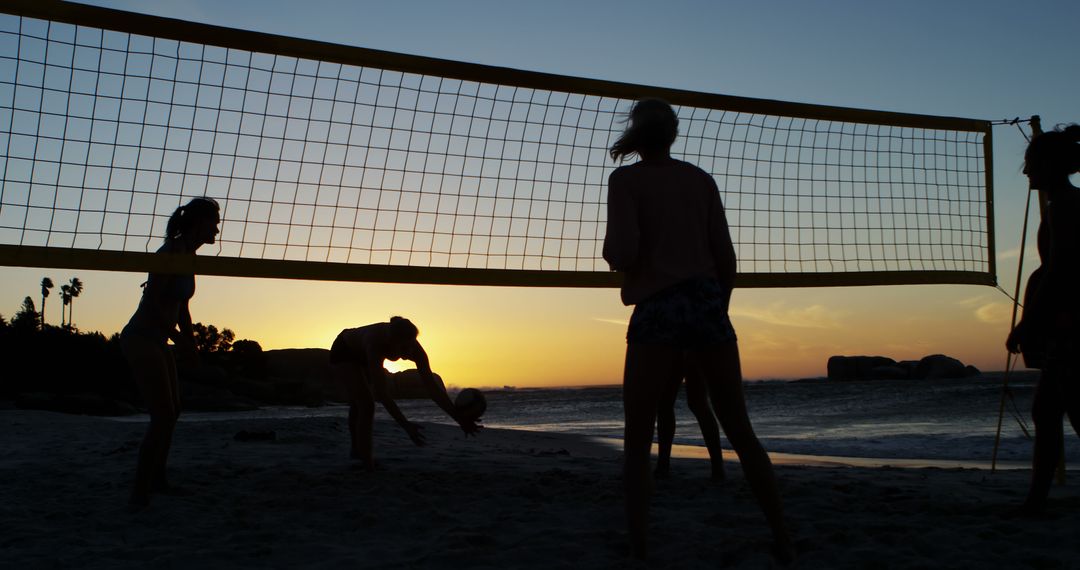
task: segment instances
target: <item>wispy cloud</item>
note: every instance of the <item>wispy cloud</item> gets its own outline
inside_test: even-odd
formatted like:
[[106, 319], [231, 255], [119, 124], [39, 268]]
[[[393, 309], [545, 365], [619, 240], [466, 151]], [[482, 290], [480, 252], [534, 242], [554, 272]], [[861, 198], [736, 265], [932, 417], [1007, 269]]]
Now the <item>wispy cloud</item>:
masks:
[[597, 317], [593, 317], [592, 320], [599, 322], [607, 323], [617, 325], [623, 326], [624, 327], [628, 325], [628, 320], [624, 319], [614, 319]]
[[833, 329], [841, 327], [840, 318], [844, 315], [821, 304], [812, 305], [805, 307], [786, 307], [785, 303], [779, 302], [765, 307], [748, 307], [744, 306], [732, 307], [731, 312], [732, 316], [751, 319], [768, 324], [791, 327], [822, 329]]
[[[1008, 249], [997, 252], [997, 257], [999, 261], [1004, 261], [1018, 259], [1021, 249], [1018, 247]], [[1029, 241], [1027, 246], [1025, 249], [1025, 259], [1036, 264], [1038, 263], [1038, 252], [1037, 248], [1032, 241]]]
[[970, 297], [957, 301], [956, 304], [965, 307], [980, 306], [988, 302], [989, 297], [986, 295], [978, 295], [976, 296]]
[[990, 324], [998, 324], [1010, 322], [1012, 313], [1012, 303], [998, 301], [1000, 302], [993, 302], [982, 305], [975, 310], [975, 315], [978, 320]]

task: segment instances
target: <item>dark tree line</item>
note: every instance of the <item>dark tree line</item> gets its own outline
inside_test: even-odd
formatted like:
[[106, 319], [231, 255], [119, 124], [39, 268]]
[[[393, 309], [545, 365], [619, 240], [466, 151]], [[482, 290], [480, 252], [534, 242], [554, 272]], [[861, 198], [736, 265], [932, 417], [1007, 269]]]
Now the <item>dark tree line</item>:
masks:
[[[15, 314], [8, 320], [0, 314], [0, 358], [6, 365], [0, 376], [0, 399], [40, 402], [44, 398], [82, 398], [84, 408], [88, 397], [136, 406], [141, 403], [121, 348], [119, 334], [115, 333], [108, 337], [97, 331], [80, 331], [72, 324], [73, 300], [83, 292], [84, 285], [77, 277], [61, 286], [62, 313], [60, 326], [47, 324], [44, 308], [55, 283], [48, 276], [41, 281], [41, 312], [31, 296], [26, 296]], [[233, 331], [227, 328], [219, 329], [212, 324], [194, 323], [196, 347], [201, 356], [200, 369], [213, 368], [226, 376], [240, 374], [248, 378], [256, 378], [265, 373], [262, 348], [256, 341], [244, 339], [236, 340]], [[206, 375], [204, 370], [180, 369], [181, 381], [197, 381]], [[121, 409], [106, 406], [99, 413], [109, 413]]]

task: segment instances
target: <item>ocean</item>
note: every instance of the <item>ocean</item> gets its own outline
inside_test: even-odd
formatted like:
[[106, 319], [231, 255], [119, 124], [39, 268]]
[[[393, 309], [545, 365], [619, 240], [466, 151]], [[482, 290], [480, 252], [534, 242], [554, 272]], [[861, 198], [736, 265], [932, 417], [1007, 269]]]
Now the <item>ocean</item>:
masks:
[[[1002, 388], [1002, 375], [993, 373], [971, 378], [946, 380], [804, 381], [751, 381], [744, 384], [747, 405], [757, 436], [770, 452], [817, 456], [989, 462], [992, 453]], [[574, 433], [605, 438], [622, 438], [623, 422], [620, 386], [578, 388], [485, 390], [489, 407], [482, 421], [488, 427]], [[1029, 463], [1032, 446], [1014, 416], [1018, 415], [1030, 425], [1030, 410], [1035, 378], [1031, 373], [1014, 375], [1009, 384], [1013, 398], [1007, 401], [998, 460], [1016, 466]], [[321, 408], [271, 408], [226, 417], [346, 416], [346, 406], [329, 406]], [[703, 445], [695, 419], [686, 406], [684, 390], [676, 404], [677, 427], [675, 444]], [[430, 400], [400, 400], [399, 407], [413, 421], [451, 423]], [[1066, 423], [1066, 457], [1069, 462], [1080, 461], [1080, 443]], [[192, 421], [220, 418], [222, 414], [192, 414], [181, 418]], [[377, 415], [389, 417], [379, 406]]]

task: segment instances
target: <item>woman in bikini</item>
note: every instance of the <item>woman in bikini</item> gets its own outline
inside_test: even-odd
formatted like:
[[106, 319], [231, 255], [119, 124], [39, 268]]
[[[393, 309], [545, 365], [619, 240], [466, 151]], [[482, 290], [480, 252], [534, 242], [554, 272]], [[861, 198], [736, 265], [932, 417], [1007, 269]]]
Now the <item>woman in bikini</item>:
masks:
[[[197, 359], [189, 303], [195, 291], [194, 275], [151, 273], [144, 287], [138, 307], [120, 335], [122, 349], [150, 416], [150, 422], [140, 448], [130, 503], [136, 507], [148, 506], [152, 492], [166, 494], [180, 492], [169, 485], [166, 475], [166, 464], [174, 430], [181, 410], [176, 365], [172, 350], [166, 345], [172, 340], [179, 355], [188, 360]], [[165, 241], [157, 253], [173, 255], [193, 255], [203, 244], [214, 244], [220, 220], [218, 203], [210, 198], [196, 198], [174, 211], [167, 224]]]

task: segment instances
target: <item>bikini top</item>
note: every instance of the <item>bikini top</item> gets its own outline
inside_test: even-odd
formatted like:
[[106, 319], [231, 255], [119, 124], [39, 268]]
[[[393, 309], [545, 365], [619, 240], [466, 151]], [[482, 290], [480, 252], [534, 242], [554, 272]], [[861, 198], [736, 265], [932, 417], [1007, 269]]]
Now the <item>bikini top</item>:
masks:
[[144, 290], [144, 294], [151, 291], [159, 291], [161, 296], [167, 298], [182, 301], [187, 301], [193, 297], [195, 290], [195, 278], [193, 274], [179, 275], [155, 274], [153, 273], [148, 276], [148, 280], [143, 284]]

